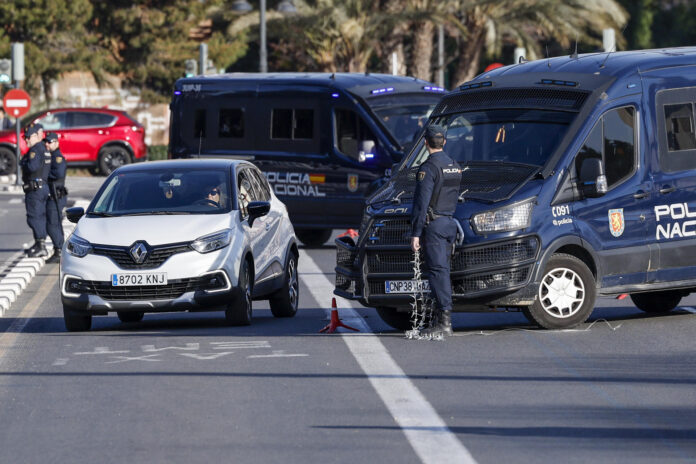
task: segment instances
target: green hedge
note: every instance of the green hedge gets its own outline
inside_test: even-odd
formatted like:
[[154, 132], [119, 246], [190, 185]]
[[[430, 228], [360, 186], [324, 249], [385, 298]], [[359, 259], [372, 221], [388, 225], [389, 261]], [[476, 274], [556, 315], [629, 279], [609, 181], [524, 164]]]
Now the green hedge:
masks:
[[148, 160], [152, 161], [161, 160], [166, 160], [168, 157], [168, 145], [153, 145], [148, 147]]

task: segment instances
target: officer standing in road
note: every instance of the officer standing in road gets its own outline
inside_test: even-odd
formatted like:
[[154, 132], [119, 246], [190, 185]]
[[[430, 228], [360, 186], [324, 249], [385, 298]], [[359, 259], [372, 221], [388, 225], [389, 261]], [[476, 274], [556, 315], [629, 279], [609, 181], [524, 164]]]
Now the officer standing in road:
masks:
[[39, 135], [39, 129], [35, 125], [26, 129], [24, 137], [29, 149], [20, 162], [22, 171], [23, 189], [25, 193], [25, 200], [27, 219], [27, 223], [32, 230], [35, 242], [27, 251], [29, 257], [46, 257], [48, 253], [45, 247], [46, 229], [46, 200], [48, 196], [48, 187], [47, 183], [51, 160], [51, 155], [46, 150]]
[[62, 225], [62, 220], [63, 210], [66, 205], [67, 199], [67, 190], [65, 187], [65, 179], [67, 169], [65, 159], [60, 151], [58, 137], [56, 133], [48, 133], [44, 140], [45, 146], [51, 155], [50, 171], [48, 176], [49, 196], [46, 203], [46, 208], [47, 232], [53, 243], [54, 248], [53, 255], [45, 262], [52, 263], [56, 263], [60, 262], [61, 251], [64, 241], [64, 237]]
[[446, 142], [444, 129], [438, 125], [428, 126], [425, 132], [425, 146], [429, 153], [428, 159], [421, 165], [418, 173], [412, 215], [411, 248], [416, 253], [421, 247], [422, 238], [429, 283], [435, 302], [435, 313], [432, 327], [423, 332], [427, 335], [452, 335], [451, 317], [452, 301], [452, 291], [450, 277], [450, 259], [453, 244], [456, 238], [457, 230], [453, 217], [457, 204], [462, 173], [459, 165], [442, 150]]

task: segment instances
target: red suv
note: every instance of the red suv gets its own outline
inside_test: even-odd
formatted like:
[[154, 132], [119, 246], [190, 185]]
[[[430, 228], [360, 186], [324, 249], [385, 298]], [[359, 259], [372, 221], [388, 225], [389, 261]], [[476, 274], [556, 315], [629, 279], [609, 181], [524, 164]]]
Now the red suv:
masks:
[[[48, 110], [30, 115], [21, 120], [22, 130], [32, 123], [41, 123], [46, 132], [55, 132], [59, 138], [61, 151], [70, 167], [88, 167], [92, 173], [107, 175], [120, 166], [134, 162], [145, 161], [147, 157], [147, 148], [145, 144], [145, 131], [143, 126], [124, 111], [90, 108], [62, 108]], [[15, 154], [16, 140], [15, 129], [0, 131], [0, 176], [16, 172], [16, 158]], [[20, 143], [20, 149], [24, 154], [28, 149], [22, 137]]]

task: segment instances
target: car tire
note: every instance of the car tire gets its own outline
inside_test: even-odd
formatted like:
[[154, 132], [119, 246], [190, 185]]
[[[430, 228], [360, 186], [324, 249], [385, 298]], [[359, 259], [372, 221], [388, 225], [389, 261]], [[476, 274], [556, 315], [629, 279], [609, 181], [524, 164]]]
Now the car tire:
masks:
[[634, 294], [630, 295], [631, 299], [637, 308], [647, 313], [654, 314], [666, 313], [671, 311], [678, 306], [682, 298], [682, 293], [677, 291], [665, 291], [661, 292], [650, 292]]
[[384, 322], [395, 329], [405, 331], [413, 329], [413, 323], [411, 319], [411, 311], [399, 311], [395, 308], [389, 307], [376, 307], [377, 313]]
[[332, 229], [298, 229], [295, 231], [298, 239], [307, 247], [320, 247], [330, 238], [332, 233]]
[[10, 150], [6, 148], [0, 148], [0, 175], [7, 176], [12, 174], [16, 174], [16, 157], [15, 153]]
[[538, 289], [536, 301], [522, 312], [528, 319], [543, 328], [550, 329], [565, 329], [574, 327], [586, 321], [593, 311], [596, 298], [596, 287], [594, 276], [585, 263], [579, 259], [571, 255], [559, 253], [552, 256], [547, 263]]
[[131, 161], [130, 153], [125, 148], [115, 145], [109, 145], [101, 149], [98, 156], [98, 163], [100, 172], [104, 175], [110, 175], [114, 170], [123, 165], [129, 164]]
[[251, 275], [251, 267], [248, 260], [244, 259], [240, 267], [237, 291], [237, 297], [229, 304], [225, 310], [225, 317], [228, 324], [235, 326], [245, 326], [251, 324], [252, 312], [252, 295], [253, 285]]
[[283, 286], [278, 290], [269, 298], [270, 308], [274, 317], [294, 317], [298, 309], [299, 299], [299, 281], [297, 269], [298, 260], [295, 253], [291, 251], [286, 265]]
[[64, 321], [66, 329], [70, 332], [74, 332], [89, 331], [91, 327], [92, 319], [92, 314], [86, 314], [74, 311], [64, 306], [63, 309]]
[[133, 323], [142, 321], [144, 316], [144, 312], [135, 312], [130, 311], [126, 312], [117, 312], [117, 315], [120, 321], [124, 323]]

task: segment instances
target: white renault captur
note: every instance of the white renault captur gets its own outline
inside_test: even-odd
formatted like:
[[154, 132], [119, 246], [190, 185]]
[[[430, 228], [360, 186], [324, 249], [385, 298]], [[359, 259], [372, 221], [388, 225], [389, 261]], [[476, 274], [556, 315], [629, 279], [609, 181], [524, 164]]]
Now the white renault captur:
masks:
[[299, 287], [297, 272], [298, 252], [296, 238], [284, 204], [276, 198], [262, 173], [252, 163], [236, 160], [179, 160], [122, 166], [108, 177], [87, 209], [71, 208], [66, 211], [69, 220], [78, 224], [64, 245], [60, 269], [60, 287], [66, 328], [70, 331], [90, 330], [93, 316], [116, 312], [122, 322], [138, 322], [145, 312], [224, 310], [227, 322], [234, 325], [251, 324], [252, 299], [269, 299], [272, 313], [277, 317], [293, 317], [298, 309]]

